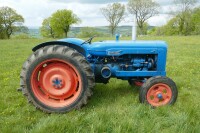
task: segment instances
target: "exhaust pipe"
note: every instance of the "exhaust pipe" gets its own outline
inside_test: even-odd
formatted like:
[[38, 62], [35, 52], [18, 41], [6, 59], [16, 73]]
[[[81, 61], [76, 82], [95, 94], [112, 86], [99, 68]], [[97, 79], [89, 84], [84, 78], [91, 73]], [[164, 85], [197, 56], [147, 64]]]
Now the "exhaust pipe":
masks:
[[136, 41], [137, 29], [136, 15], [134, 15], [133, 18], [134, 18], [133, 22], [132, 31], [132, 40], [135, 41]]

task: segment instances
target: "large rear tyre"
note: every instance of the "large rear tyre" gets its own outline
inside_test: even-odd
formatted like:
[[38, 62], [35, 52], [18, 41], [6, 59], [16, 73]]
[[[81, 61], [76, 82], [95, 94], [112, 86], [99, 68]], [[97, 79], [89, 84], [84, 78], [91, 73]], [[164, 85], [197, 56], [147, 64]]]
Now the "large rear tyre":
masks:
[[93, 71], [92, 71], [90, 66], [83, 56], [73, 49], [68, 47], [64, 46], [53, 45], [55, 46], [48, 46], [40, 49], [33, 53], [28, 60], [24, 63], [20, 77], [20, 84], [24, 95], [27, 96], [29, 102], [31, 102], [35, 107], [40, 109], [45, 112], [50, 113], [63, 113], [68, 112], [74, 109], [80, 109], [83, 105], [87, 104], [88, 99], [92, 94], [91, 90], [95, 84]]
[[163, 77], [159, 76], [157, 77], [153, 77], [149, 79], [141, 86], [139, 94], [139, 99], [141, 103], [144, 103], [149, 104], [154, 107], [157, 107], [165, 105], [170, 105], [174, 104], [177, 98], [178, 94], [177, 88], [175, 83], [169, 78], [167, 77]]

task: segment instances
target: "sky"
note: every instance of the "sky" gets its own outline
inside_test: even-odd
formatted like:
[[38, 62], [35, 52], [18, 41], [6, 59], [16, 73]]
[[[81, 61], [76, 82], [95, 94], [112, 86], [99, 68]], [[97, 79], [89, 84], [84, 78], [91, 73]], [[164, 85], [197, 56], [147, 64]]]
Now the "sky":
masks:
[[[128, 0], [0, 0], [0, 7], [4, 6], [8, 6], [14, 9], [25, 18], [25, 26], [32, 27], [40, 27], [42, 23], [43, 20], [48, 17], [57, 10], [60, 9], [69, 9], [73, 11], [82, 21], [81, 23], [77, 25], [72, 25], [77, 27], [88, 26], [105, 26], [109, 25], [109, 24], [101, 13], [100, 8], [104, 7], [108, 4], [114, 2], [119, 2], [123, 4], [127, 4]], [[173, 7], [173, 0], [153, 0], [159, 3], [161, 5], [160, 14], [157, 15], [149, 19], [148, 22], [151, 26], [161, 26], [167, 23], [168, 21], [172, 16], [168, 14], [172, 9]], [[132, 20], [131, 22], [132, 16], [128, 15], [124, 21], [119, 24], [122, 25], [132, 25]], [[200, 5], [200, 0], [198, 0], [198, 5]]]

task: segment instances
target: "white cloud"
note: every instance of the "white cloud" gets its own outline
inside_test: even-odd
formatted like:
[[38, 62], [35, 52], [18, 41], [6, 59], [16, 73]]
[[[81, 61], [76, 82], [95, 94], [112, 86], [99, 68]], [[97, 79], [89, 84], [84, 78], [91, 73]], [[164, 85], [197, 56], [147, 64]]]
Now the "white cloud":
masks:
[[169, 19], [170, 21], [171, 17], [171, 16], [167, 14], [160, 14], [158, 15], [153, 17], [148, 20], [149, 25], [154, 26], [162, 26], [166, 24]]
[[25, 18], [25, 25], [29, 26], [30, 27], [36, 27], [40, 26], [43, 20], [43, 19], [48, 17], [54, 12], [59, 9], [69, 9], [71, 10], [81, 18], [82, 22], [80, 25], [76, 25], [79, 26], [100, 26], [102, 22], [103, 26], [104, 25], [106, 24], [103, 19], [104, 19], [99, 10], [100, 7], [105, 6], [104, 4], [98, 5], [100, 4], [91, 4], [71, 3], [62, 3], [53, 1], [49, 2], [48, 0], [19, 0], [17, 1], [13, 0], [9, 1], [5, 0], [0, 0], [0, 6], [8, 6], [13, 8], [20, 14]]
[[72, 2], [81, 3], [86, 3], [89, 4], [87, 3], [92, 4], [103, 4], [107, 3], [120, 2], [126, 2], [129, 0], [76, 0], [70, 1], [56, 0], [49, 0], [52, 1], [64, 3], [74, 3]]

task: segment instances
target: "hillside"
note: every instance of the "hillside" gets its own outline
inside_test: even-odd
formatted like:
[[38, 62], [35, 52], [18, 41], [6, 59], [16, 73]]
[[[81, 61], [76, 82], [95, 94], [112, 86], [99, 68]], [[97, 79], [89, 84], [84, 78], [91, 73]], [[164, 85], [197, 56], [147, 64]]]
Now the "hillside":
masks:
[[[123, 36], [131, 36], [132, 30], [132, 26], [119, 26], [116, 31], [116, 33], [120, 33]], [[39, 28], [30, 28], [29, 31], [29, 35], [34, 38], [41, 38], [41, 37], [40, 33]], [[70, 29], [69, 36], [70, 37], [76, 37], [80, 32], [82, 28], [85, 28], [83, 27], [73, 27]], [[102, 33], [104, 35], [109, 34], [109, 27], [105, 26], [101, 26], [99, 27], [93, 27], [97, 30], [95, 31]], [[149, 28], [149, 30], [155, 27], [151, 26], [149, 26], [148, 30]]]
[[29, 35], [34, 38], [41, 38], [40, 32], [39, 28], [33, 28], [35, 29], [31, 28], [29, 30]]

